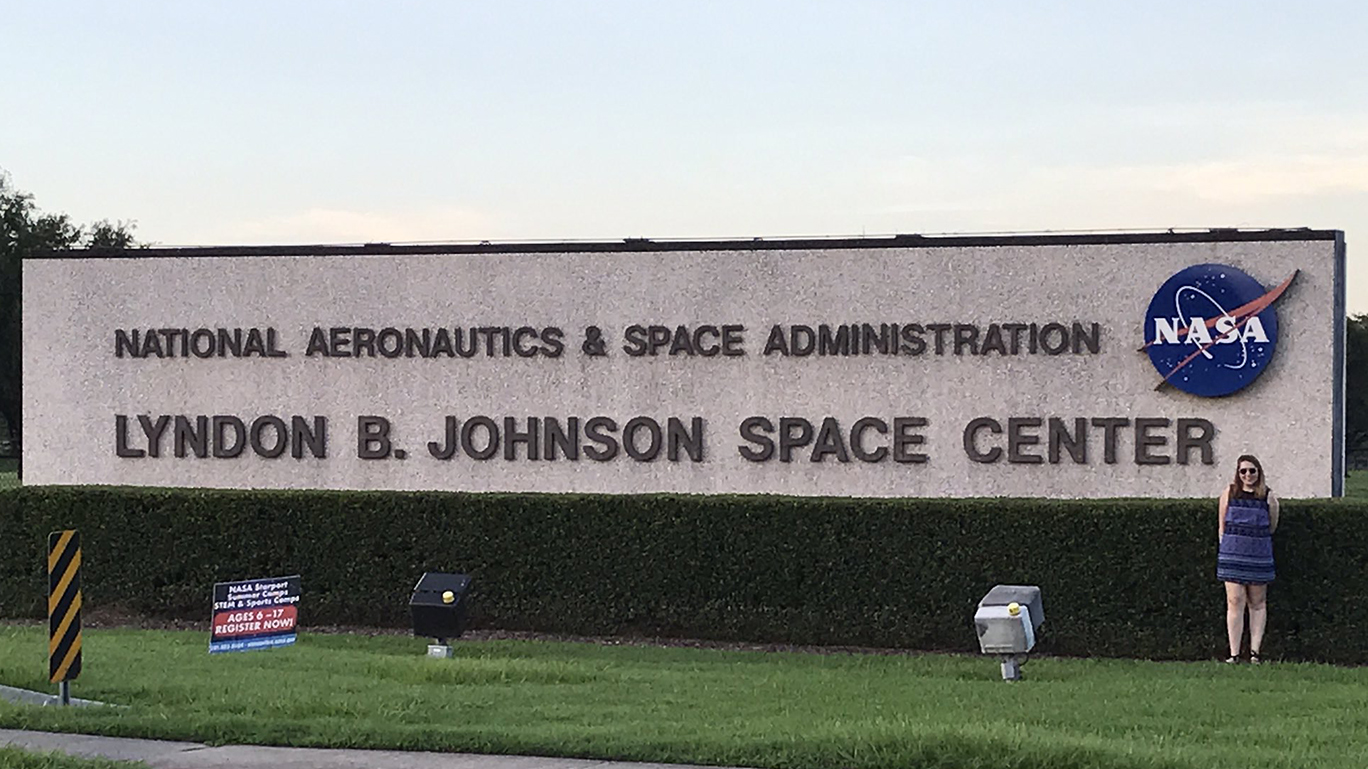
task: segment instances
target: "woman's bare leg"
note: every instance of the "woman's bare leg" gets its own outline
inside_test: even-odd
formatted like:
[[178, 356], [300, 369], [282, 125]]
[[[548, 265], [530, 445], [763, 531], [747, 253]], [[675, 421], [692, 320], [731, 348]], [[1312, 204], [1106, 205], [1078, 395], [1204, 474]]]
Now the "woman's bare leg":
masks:
[[1260, 654], [1266, 626], [1267, 612], [1266, 601], [1267, 589], [1266, 585], [1247, 585], [1251, 653], [1256, 656]]
[[1244, 616], [1246, 605], [1246, 586], [1238, 583], [1226, 582], [1227, 609], [1226, 618], [1230, 653], [1230, 657], [1238, 657], [1242, 648], [1244, 625]]

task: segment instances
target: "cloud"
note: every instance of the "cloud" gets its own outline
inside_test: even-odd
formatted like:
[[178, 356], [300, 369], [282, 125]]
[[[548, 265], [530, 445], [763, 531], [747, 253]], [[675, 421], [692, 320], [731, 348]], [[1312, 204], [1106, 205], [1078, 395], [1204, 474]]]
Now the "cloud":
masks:
[[1013, 228], [1084, 228], [1189, 226], [1198, 221], [1242, 224], [1248, 218], [1304, 211], [1309, 206], [1353, 199], [1368, 193], [1368, 151], [1353, 153], [1268, 155], [1178, 163], [1106, 165], [1031, 164], [1017, 158], [994, 164], [978, 160], [946, 158], [902, 163], [903, 179], [887, 186], [884, 198], [872, 211], [886, 217], [910, 217], [942, 224], [922, 229], [943, 232], [945, 226], [973, 230]]
[[[1300, 112], [1295, 105], [1270, 103], [1206, 109], [1171, 110], [1175, 120], [1162, 135], [1175, 142], [1191, 137], [1201, 140], [1207, 151], [1203, 156], [1177, 162], [1157, 160], [1058, 170], [1082, 183], [1106, 189], [1124, 189], [1175, 195], [1198, 201], [1237, 206], [1288, 199], [1368, 193], [1368, 115]], [[1152, 146], [1150, 152], [1162, 152], [1162, 147]], [[1163, 122], [1159, 115], [1154, 115], [1155, 124]]]
[[388, 211], [315, 208], [268, 218], [241, 222], [228, 232], [227, 242], [287, 244], [296, 243], [430, 242], [490, 239], [495, 220], [488, 213], [472, 209], [448, 206], [428, 206]]
[[1138, 189], [1170, 193], [1222, 204], [1246, 204], [1270, 198], [1315, 196], [1368, 192], [1368, 153], [1345, 155], [1312, 155], [1248, 157], [1240, 159], [1172, 165], [1130, 166], [1107, 168], [1078, 169], [1077, 178], [1090, 186]]
[[[1305, 113], [1285, 104], [1147, 107], [1087, 116], [1068, 127], [1050, 126], [1055, 135], [1005, 147], [965, 146], [966, 151], [901, 156], [881, 165], [868, 182], [882, 193], [881, 212], [909, 214], [952, 212], [990, 214], [1059, 210], [1130, 208], [1137, 203], [1170, 211], [1180, 204], [1214, 211], [1297, 203], [1316, 197], [1337, 198], [1368, 192], [1368, 116], [1359, 114]], [[1076, 158], [1047, 157], [1031, 151], [1030, 147], [1056, 148], [1069, 145], [1077, 146]]]

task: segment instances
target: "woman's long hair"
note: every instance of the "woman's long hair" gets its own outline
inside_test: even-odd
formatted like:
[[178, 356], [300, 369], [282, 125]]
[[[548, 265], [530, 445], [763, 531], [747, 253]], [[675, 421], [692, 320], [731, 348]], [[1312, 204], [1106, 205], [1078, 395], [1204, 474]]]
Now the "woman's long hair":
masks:
[[1247, 462], [1253, 465], [1258, 471], [1257, 482], [1252, 493], [1253, 497], [1257, 499], [1266, 499], [1269, 491], [1264, 471], [1260, 462], [1254, 455], [1246, 454], [1240, 456], [1237, 461], [1234, 479], [1230, 487], [1228, 498], [1232, 498], [1246, 496], [1239, 472], [1240, 465]]

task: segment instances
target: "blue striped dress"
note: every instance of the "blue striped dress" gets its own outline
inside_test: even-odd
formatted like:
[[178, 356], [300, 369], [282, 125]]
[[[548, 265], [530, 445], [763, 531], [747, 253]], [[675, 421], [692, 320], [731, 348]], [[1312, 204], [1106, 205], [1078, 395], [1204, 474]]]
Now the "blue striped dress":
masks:
[[1268, 504], [1266, 499], [1237, 496], [1228, 500], [1224, 531], [1219, 545], [1217, 575], [1219, 581], [1245, 584], [1267, 584], [1275, 579], [1275, 571]]

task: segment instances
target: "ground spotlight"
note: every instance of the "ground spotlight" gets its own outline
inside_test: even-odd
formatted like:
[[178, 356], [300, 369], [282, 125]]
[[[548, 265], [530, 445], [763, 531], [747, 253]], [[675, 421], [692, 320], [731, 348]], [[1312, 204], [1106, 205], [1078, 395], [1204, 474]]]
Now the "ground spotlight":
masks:
[[411, 611], [414, 636], [434, 638], [435, 643], [428, 646], [428, 656], [443, 658], [451, 656], [450, 639], [458, 638], [465, 630], [467, 606], [465, 595], [472, 579], [467, 575], [432, 572], [425, 572], [414, 587], [409, 602]]
[[1003, 680], [1014, 681], [1022, 679], [1021, 668], [1027, 660], [1027, 655], [1035, 645], [1038, 632], [1044, 620], [1043, 607], [1040, 588], [1036, 586], [996, 585], [979, 602], [974, 618], [976, 630], [982, 653], [1000, 655]]

